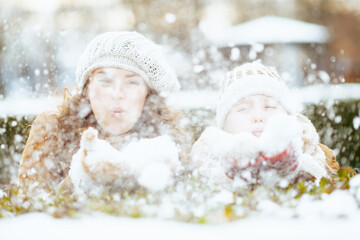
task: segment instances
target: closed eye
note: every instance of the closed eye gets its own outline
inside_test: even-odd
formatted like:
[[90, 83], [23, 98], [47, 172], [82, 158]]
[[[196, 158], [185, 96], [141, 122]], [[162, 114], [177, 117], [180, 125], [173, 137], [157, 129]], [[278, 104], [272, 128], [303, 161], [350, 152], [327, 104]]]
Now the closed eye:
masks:
[[267, 105], [269, 106], [265, 106], [265, 109], [277, 109], [277, 107], [275, 106]]
[[235, 111], [240, 112], [247, 110], [249, 108], [243, 107], [241, 108], [239, 108]]
[[101, 83], [109, 83], [112, 81], [108, 79], [99, 79], [98, 82]]
[[134, 79], [128, 79], [126, 82], [131, 85], [139, 85], [140, 84], [138, 80]]

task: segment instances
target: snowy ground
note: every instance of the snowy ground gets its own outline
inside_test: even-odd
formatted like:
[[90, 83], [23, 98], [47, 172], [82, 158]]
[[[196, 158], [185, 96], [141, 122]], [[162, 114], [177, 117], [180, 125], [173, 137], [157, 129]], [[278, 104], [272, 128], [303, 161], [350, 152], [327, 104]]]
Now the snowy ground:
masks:
[[[162, 218], [150, 218], [146, 217], [140, 218], [118, 217], [112, 216], [98, 212], [80, 213], [77, 218], [65, 218], [58, 219], [44, 213], [29, 213], [14, 217], [8, 217], [0, 219], [0, 239], [69, 239], [183, 239], [268, 239], [284, 240], [293, 239], [325, 239], [329, 240], [348, 239], [357, 239], [356, 230], [360, 222], [360, 174], [350, 180], [349, 190], [336, 190], [330, 194], [322, 194], [316, 197], [312, 194], [304, 194], [298, 201], [291, 197], [280, 205], [270, 200], [271, 196], [266, 194], [266, 190], [261, 188], [252, 193], [255, 208], [247, 216], [231, 222], [225, 221], [222, 215], [215, 215], [213, 220], [220, 223], [199, 224], [179, 222]], [[198, 208], [208, 205], [211, 197], [199, 204]], [[245, 211], [246, 205], [236, 204], [240, 212]], [[192, 201], [181, 205], [193, 204]], [[285, 207], [290, 203], [294, 207]], [[283, 195], [278, 198], [281, 202]], [[317, 199], [321, 196], [322, 200]]]
[[214, 239], [250, 239], [254, 240], [259, 239], [275, 240], [302, 239], [325, 239], [329, 240], [334, 239], [356, 239], [357, 234], [356, 230], [360, 222], [360, 216], [348, 219], [340, 219], [336, 220], [330, 219], [292, 219], [268, 217], [254, 217], [225, 224], [211, 225], [202, 225], [152, 219], [136, 219], [113, 217], [104, 215], [84, 216], [79, 219], [55, 219], [44, 214], [38, 213], [33, 213], [20, 216], [12, 219], [0, 220], [0, 239], [35, 239], [39, 240], [58, 239], [128, 239], [173, 239], [171, 240], [180, 239], [205, 239], [209, 240]]

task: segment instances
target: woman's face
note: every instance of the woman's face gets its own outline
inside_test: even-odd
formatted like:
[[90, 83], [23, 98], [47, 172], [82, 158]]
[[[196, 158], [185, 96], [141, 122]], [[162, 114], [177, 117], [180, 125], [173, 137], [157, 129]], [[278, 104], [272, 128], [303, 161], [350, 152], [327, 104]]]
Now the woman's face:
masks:
[[256, 94], [245, 97], [239, 100], [232, 108], [226, 118], [224, 130], [232, 134], [246, 132], [250, 132], [254, 135], [258, 137], [261, 135], [264, 129], [265, 125], [270, 117], [280, 114], [287, 114], [286, 110], [282, 106], [279, 101], [261, 94]]
[[88, 95], [91, 107], [95, 117], [100, 126], [110, 135], [120, 135], [129, 131], [137, 121], [141, 115], [147, 96], [149, 90], [144, 81], [140, 76], [135, 73], [117, 68], [106, 67], [97, 69], [93, 72], [89, 80]]

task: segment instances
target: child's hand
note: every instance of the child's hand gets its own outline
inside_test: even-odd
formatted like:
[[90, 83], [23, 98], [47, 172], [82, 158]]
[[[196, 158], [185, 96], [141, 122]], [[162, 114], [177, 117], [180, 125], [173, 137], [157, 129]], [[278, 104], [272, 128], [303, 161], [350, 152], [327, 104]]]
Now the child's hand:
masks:
[[230, 178], [239, 177], [247, 182], [261, 182], [260, 171], [266, 171], [273, 170], [281, 177], [289, 177], [295, 175], [299, 168], [299, 158], [291, 143], [283, 152], [271, 156], [267, 156], [262, 153], [260, 153], [258, 157], [247, 162], [247, 166], [242, 163], [242, 159], [236, 159], [228, 155], [227, 160], [228, 164], [231, 163], [225, 170], [226, 175]]
[[263, 168], [266, 169], [272, 169], [276, 170], [277, 174], [282, 177], [285, 177], [295, 172], [298, 168], [299, 164], [299, 160], [298, 155], [295, 151], [293, 145], [290, 143], [286, 149], [282, 152], [275, 155], [266, 155], [263, 153], [260, 154], [260, 158], [263, 163]]
[[270, 119], [263, 133], [259, 138], [249, 134], [238, 139], [237, 145], [240, 146], [237, 150], [232, 151], [226, 158], [227, 167], [225, 169], [228, 177], [232, 178], [236, 175], [240, 176], [244, 173], [260, 178], [259, 172], [271, 170], [275, 170], [278, 175], [282, 177], [292, 176], [298, 171], [299, 161], [299, 156], [302, 150], [301, 131], [301, 127], [295, 117], [284, 115], [279, 115]]
[[225, 161], [227, 165], [223, 165], [224, 169], [225, 169], [225, 173], [230, 179], [234, 179], [235, 176], [242, 177], [245, 181], [250, 180], [243, 177], [243, 173], [252, 172], [255, 170], [257, 170], [261, 169], [263, 159], [259, 156], [253, 159], [249, 159], [235, 158], [229, 154], [225, 157]]
[[229, 148], [228, 152], [220, 159], [222, 159], [221, 163], [228, 177], [232, 178], [238, 173], [247, 170], [251, 167], [256, 167], [260, 164], [260, 160], [258, 160], [260, 151], [260, 143], [258, 138], [248, 132], [243, 132], [245, 133], [237, 134], [233, 135], [231, 140], [228, 144]]
[[301, 125], [302, 131], [301, 137], [304, 144], [303, 148], [303, 152], [311, 155], [314, 151], [315, 152], [317, 147], [319, 143], [319, 136], [315, 128], [309, 119], [304, 116], [298, 113], [297, 118], [297, 119], [300, 125]]
[[299, 170], [299, 156], [301, 155], [303, 143], [301, 137], [302, 127], [294, 116], [280, 115], [270, 119], [260, 140], [262, 145], [260, 156], [263, 163], [263, 169], [268, 170], [273, 169], [281, 177], [293, 176]]

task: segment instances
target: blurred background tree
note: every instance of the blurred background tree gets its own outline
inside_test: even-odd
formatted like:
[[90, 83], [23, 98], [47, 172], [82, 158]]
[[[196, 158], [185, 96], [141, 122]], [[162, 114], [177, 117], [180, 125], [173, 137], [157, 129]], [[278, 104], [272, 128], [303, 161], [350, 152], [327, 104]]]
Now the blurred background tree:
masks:
[[[266, 63], [278, 67], [284, 78], [296, 78], [300, 86], [322, 83], [329, 84], [360, 83], [360, 7], [359, 0], [176, 0], [170, 1], [162, 0], [0, 0], [0, 103], [13, 99], [46, 97], [50, 95], [61, 96], [64, 88], [71, 88], [75, 86], [75, 70], [79, 57], [86, 45], [95, 35], [107, 31], [138, 31], [164, 47], [164, 51], [177, 74], [183, 90], [217, 90], [219, 81], [227, 70], [246, 61], [261, 59]], [[360, 167], [359, 127], [360, 111], [359, 98], [347, 101], [321, 102], [306, 107], [304, 113], [313, 120], [321, 136], [322, 141], [335, 149], [342, 166]], [[239, 36], [232, 35], [233, 39], [225, 39], [226, 45], [216, 44], [210, 39], [222, 38], [229, 29], [258, 24], [261, 19], [263, 23], [270, 20], [274, 20], [290, 24], [294, 23], [306, 26], [314, 26], [329, 36], [318, 41], [287, 41], [283, 39], [273, 42], [267, 42], [259, 38], [260, 44], [247, 42], [233, 43], [234, 39], [244, 39], [260, 30], [256, 28]], [[24, 113], [4, 116], [0, 105], [0, 182], [9, 182], [11, 177], [16, 182], [17, 166], [27, 138], [28, 127], [35, 115], [28, 116]], [[204, 128], [212, 122], [215, 113], [214, 106], [198, 109], [186, 109], [185, 113], [187, 117], [188, 129], [195, 140]], [[269, 25], [270, 30], [281, 36], [283, 30]]]
[[[330, 39], [326, 48], [327, 54], [323, 58], [334, 57], [334, 61], [328, 61], [330, 73], [334, 72], [334, 76], [343, 74], [345, 82], [360, 82], [360, 48], [358, 43], [360, 39], [360, 8], [357, 0], [228, 0], [221, 1], [211, 0], [177, 0], [173, 1], [159, 0], [105, 0], [101, 1], [89, 0], [54, 0], [50, 1], [32, 0], [18, 0], [12, 1], [0, 0], [0, 67], [0, 93], [5, 96], [17, 94], [26, 95], [43, 95], [74, 85], [74, 71], [78, 58], [86, 43], [96, 34], [106, 31], [137, 30], [160, 44], [168, 46], [182, 54], [181, 62], [186, 62], [187, 66], [178, 69], [183, 76], [180, 80], [184, 82], [185, 89], [193, 89], [210, 86], [215, 89], [217, 85], [204, 76], [208, 72], [199, 70], [208, 68], [226, 70], [226, 63], [221, 59], [212, 45], [204, 37], [204, 33], [219, 34], [226, 28], [265, 16], [274, 15], [323, 25], [329, 30]], [[211, 64], [206, 68], [206, 62], [212, 62], [218, 65]], [[200, 82], [193, 82], [196, 78]], [[179, 59], [173, 61], [179, 63]]]

